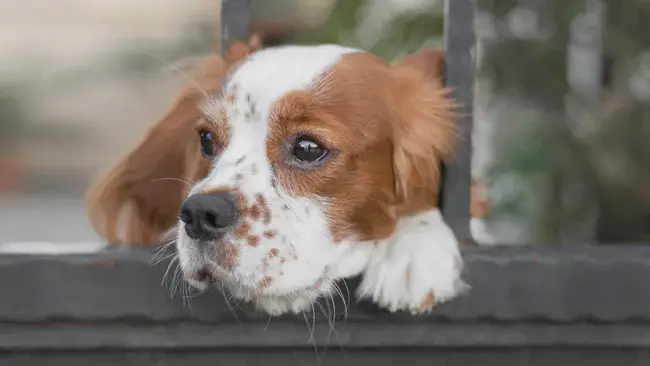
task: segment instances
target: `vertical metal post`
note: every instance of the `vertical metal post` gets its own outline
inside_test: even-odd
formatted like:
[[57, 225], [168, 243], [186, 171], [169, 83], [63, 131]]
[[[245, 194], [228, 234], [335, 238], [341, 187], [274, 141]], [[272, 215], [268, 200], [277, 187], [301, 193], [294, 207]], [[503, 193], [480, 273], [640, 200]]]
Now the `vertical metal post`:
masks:
[[473, 53], [475, 45], [475, 34], [474, 15], [475, 7], [474, 0], [445, 0], [445, 17], [444, 38], [446, 57], [446, 79], [447, 85], [452, 91], [452, 95], [459, 106], [459, 126], [460, 138], [453, 161], [445, 166], [444, 182], [442, 200], [444, 217], [460, 241], [471, 238], [470, 225], [470, 195], [471, 173], [474, 80], [475, 68]]
[[221, 20], [220, 25], [221, 29], [220, 33], [221, 41], [221, 55], [225, 54], [229, 49], [233, 42], [240, 40], [247, 40], [250, 34], [251, 18], [250, 0], [221, 0]]

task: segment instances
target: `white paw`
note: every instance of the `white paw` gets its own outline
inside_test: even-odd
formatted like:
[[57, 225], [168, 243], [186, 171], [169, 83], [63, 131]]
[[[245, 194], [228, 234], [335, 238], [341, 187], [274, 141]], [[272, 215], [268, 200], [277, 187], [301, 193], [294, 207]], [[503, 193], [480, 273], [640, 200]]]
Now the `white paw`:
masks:
[[359, 298], [370, 298], [377, 304], [393, 312], [404, 310], [417, 314], [430, 312], [434, 306], [453, 298], [467, 288], [461, 279], [462, 261], [456, 238], [443, 220], [439, 210], [434, 210], [402, 219], [393, 237], [377, 243], [358, 289]]

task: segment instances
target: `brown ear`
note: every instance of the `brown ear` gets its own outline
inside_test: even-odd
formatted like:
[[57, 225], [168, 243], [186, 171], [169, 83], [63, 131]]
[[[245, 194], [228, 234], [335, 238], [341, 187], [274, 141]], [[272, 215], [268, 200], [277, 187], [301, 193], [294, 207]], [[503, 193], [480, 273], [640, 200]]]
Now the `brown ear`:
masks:
[[163, 233], [173, 226], [177, 216], [177, 211], [189, 183], [183, 183], [198, 173], [199, 152], [193, 127], [200, 114], [197, 108], [198, 96], [188, 94], [178, 100], [170, 112], [148, 131], [144, 139], [100, 180], [90, 188], [87, 194], [87, 202], [90, 219], [93, 226], [100, 235], [111, 243], [120, 244], [156, 244]]
[[193, 78], [183, 89], [169, 112], [149, 130], [142, 141], [87, 191], [87, 207], [91, 223], [98, 234], [111, 243], [118, 244], [158, 244], [160, 239], [176, 222], [181, 203], [192, 182], [207, 174], [209, 163], [201, 159], [195, 129], [195, 125], [200, 116], [198, 105], [200, 101], [206, 94], [219, 88], [224, 77], [233, 64], [239, 62], [248, 55], [261, 47], [258, 38], [254, 35], [248, 44], [241, 42], [235, 43], [224, 57], [226, 61], [215, 55], [204, 60], [196, 67]]
[[393, 165], [395, 180], [395, 192], [402, 205], [398, 211], [404, 214], [438, 206], [438, 196], [440, 181], [439, 167], [442, 161], [451, 158], [457, 133], [456, 126], [455, 103], [449, 98], [449, 91], [444, 88], [442, 80], [444, 76], [444, 53], [437, 51], [423, 51], [406, 58], [394, 66], [395, 87], [391, 93], [392, 101], [389, 105], [393, 108]]

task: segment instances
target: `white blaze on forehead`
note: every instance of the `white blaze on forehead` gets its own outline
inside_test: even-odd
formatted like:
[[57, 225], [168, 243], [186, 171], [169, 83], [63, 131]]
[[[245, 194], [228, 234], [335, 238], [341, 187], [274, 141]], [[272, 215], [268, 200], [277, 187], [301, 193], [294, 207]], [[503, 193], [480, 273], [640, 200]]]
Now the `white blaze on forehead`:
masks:
[[226, 86], [227, 91], [234, 85], [242, 89], [238, 91], [248, 94], [260, 109], [260, 113], [265, 113], [271, 105], [287, 93], [292, 91], [306, 89], [325, 71], [331, 67], [345, 55], [351, 53], [360, 52], [360, 50], [334, 45], [321, 45], [319, 46], [286, 46], [266, 49], [253, 54], [232, 75]]
[[[292, 91], [307, 90], [327, 70], [337, 63], [346, 54], [361, 52], [361, 50], [334, 45], [302, 46], [292, 45], [265, 49], [251, 55], [232, 73], [224, 86], [220, 100], [211, 100], [203, 109], [209, 114], [214, 107], [225, 112], [230, 126], [231, 136], [229, 142], [207, 179], [208, 185], [221, 184], [224, 177], [233, 175], [233, 163], [241, 157], [253, 155], [260, 159], [265, 158], [265, 141], [268, 134], [269, 122], [269, 114], [273, 104]], [[260, 170], [269, 170], [259, 165]]]

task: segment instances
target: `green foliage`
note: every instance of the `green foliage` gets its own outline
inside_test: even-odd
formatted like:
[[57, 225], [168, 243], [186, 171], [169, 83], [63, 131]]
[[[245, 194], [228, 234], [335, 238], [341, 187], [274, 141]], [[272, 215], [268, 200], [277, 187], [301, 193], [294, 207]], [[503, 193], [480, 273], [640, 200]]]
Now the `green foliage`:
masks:
[[[418, 12], [410, 12], [393, 16], [385, 30], [380, 36], [377, 42], [369, 51], [387, 60], [392, 60], [404, 53], [417, 51], [424, 44], [432, 39], [441, 37], [443, 30], [443, 16], [437, 9], [429, 8], [424, 11]], [[315, 44], [334, 43], [352, 47], [363, 47], [354, 33], [359, 24], [359, 16], [367, 1], [361, 0], [339, 0], [328, 20], [323, 26], [304, 33], [295, 35], [292, 41], [299, 43]]]

